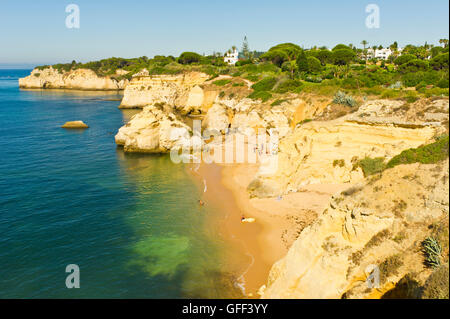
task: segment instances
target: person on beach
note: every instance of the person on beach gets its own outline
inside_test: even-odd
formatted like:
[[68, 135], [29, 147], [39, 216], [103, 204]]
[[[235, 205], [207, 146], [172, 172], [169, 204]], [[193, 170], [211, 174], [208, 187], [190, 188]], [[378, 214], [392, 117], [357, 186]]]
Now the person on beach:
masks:
[[200, 206], [204, 206], [206, 204], [200, 199], [199, 198], [198, 202]]

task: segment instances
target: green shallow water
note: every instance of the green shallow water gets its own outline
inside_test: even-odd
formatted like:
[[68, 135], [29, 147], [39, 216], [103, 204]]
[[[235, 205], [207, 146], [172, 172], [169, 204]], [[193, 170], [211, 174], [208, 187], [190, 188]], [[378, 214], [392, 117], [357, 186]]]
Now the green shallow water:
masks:
[[[2, 153], [0, 162], [0, 298], [212, 298], [241, 297], [240, 291], [236, 284], [241, 256], [232, 250], [216, 230], [221, 226], [210, 227], [210, 217], [221, 215], [220, 208], [212, 204], [200, 209], [197, 201], [203, 192], [195, 183], [183, 165], [173, 164], [168, 156], [128, 155], [114, 145], [114, 136], [120, 126], [127, 122], [133, 112], [117, 110], [119, 95], [114, 93], [90, 92], [32, 91], [18, 90], [17, 79], [28, 74], [30, 70], [0, 70], [0, 146]], [[67, 289], [65, 267], [69, 264], [76, 264], [81, 268], [81, 289]], [[59, 128], [63, 123], [72, 120], [84, 120], [91, 128], [83, 131], [70, 131]]]

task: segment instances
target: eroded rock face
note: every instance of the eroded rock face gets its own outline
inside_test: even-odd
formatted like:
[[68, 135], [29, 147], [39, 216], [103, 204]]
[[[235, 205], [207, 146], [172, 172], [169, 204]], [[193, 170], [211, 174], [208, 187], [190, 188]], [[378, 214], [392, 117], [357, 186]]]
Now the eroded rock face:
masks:
[[148, 105], [161, 104], [167, 104], [172, 105], [176, 108], [186, 109], [186, 114], [193, 108], [201, 108], [205, 99], [205, 94], [199, 85], [206, 81], [208, 77], [205, 73], [192, 72], [190, 73], [175, 75], [156, 75], [152, 76], [144, 75], [139, 75], [134, 77], [124, 91], [124, 96], [120, 106], [122, 108], [141, 108]]
[[255, 181], [249, 187], [250, 195], [258, 197], [277, 196], [284, 193], [298, 191], [303, 185], [319, 183], [355, 183], [361, 181], [364, 177], [362, 171], [354, 165], [357, 161], [366, 157], [383, 157], [388, 160], [402, 151], [409, 148], [415, 148], [430, 141], [436, 135], [444, 129], [434, 123], [411, 123], [389, 116], [384, 117], [374, 111], [371, 116], [364, 117], [358, 115], [367, 113], [370, 108], [381, 108], [378, 103], [369, 102], [367, 106], [363, 106], [360, 111], [336, 120], [323, 122], [310, 122], [298, 126], [280, 142], [278, 157], [278, 169], [275, 175], [269, 176], [257, 176]]
[[[289, 250], [286, 256], [272, 267], [267, 284], [260, 291], [263, 298], [340, 298], [345, 293], [347, 298], [362, 298], [379, 297], [409, 272], [426, 275], [428, 270], [424, 268], [420, 242], [430, 234], [429, 225], [448, 218], [449, 193], [448, 160], [437, 164], [426, 165], [418, 164], [403, 165], [384, 171], [379, 180], [369, 180], [353, 189], [334, 196], [329, 206], [311, 226], [305, 228]], [[371, 265], [381, 266], [381, 278], [380, 289], [368, 289], [366, 279]], [[379, 265], [390, 258], [400, 260], [394, 270]]]
[[227, 115], [227, 111], [225, 106], [216, 102], [208, 111], [203, 121], [203, 127], [207, 130], [220, 132], [225, 133], [229, 126], [229, 116]]
[[176, 146], [190, 145], [191, 141], [190, 135], [191, 131], [190, 127], [176, 118], [174, 114], [161, 109], [155, 106], [147, 106], [139, 113], [133, 116], [131, 120], [126, 125], [121, 128], [115, 137], [116, 144], [124, 146], [124, 152], [154, 153], [166, 153]]
[[443, 122], [448, 122], [449, 116], [449, 103], [448, 99], [440, 99], [432, 101], [426, 101], [420, 100], [411, 104], [406, 103], [402, 101], [382, 100], [375, 100], [369, 101], [360, 107], [357, 112], [348, 116], [347, 120], [359, 123], [374, 124], [390, 124], [394, 126], [405, 127], [421, 127], [425, 125], [439, 125]]
[[68, 72], [63, 72], [61, 73], [57, 70], [50, 67], [43, 70], [34, 69], [29, 76], [19, 79], [19, 87], [31, 89], [66, 89], [89, 90], [123, 90], [128, 83], [128, 80], [123, 80], [119, 82], [109, 77], [99, 77], [94, 71], [87, 69], [79, 69]]

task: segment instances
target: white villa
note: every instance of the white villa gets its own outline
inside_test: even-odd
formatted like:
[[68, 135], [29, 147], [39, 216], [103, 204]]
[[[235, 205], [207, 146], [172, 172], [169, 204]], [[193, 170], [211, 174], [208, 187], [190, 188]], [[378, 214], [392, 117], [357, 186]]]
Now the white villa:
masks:
[[388, 59], [391, 54], [392, 56], [393, 51], [391, 49], [387, 48], [373, 50], [372, 48], [371, 48], [367, 50], [367, 56], [370, 60], [370, 58], [374, 58], [386, 60]]
[[224, 58], [224, 62], [230, 65], [234, 65], [238, 62], [238, 58], [239, 54], [237, 50], [238, 49], [234, 49], [234, 51], [230, 53], [228, 51], [225, 55]]

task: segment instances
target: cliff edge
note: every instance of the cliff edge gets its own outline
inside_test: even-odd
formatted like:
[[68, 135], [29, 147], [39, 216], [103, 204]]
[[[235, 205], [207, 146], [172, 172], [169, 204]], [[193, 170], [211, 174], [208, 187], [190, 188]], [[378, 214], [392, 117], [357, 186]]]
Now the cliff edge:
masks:
[[107, 76], [103, 77], [98, 76], [95, 72], [89, 69], [79, 69], [68, 71], [56, 70], [52, 66], [42, 69], [35, 68], [29, 76], [19, 79], [19, 87], [27, 89], [63, 89], [86, 90], [122, 90], [128, 85], [128, 80], [124, 79], [120, 81]]

